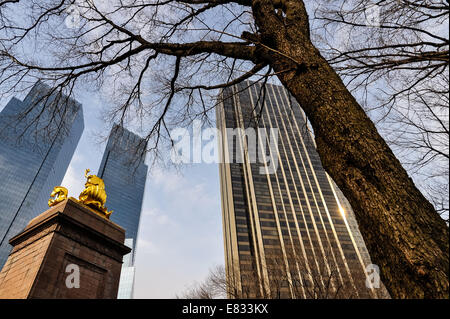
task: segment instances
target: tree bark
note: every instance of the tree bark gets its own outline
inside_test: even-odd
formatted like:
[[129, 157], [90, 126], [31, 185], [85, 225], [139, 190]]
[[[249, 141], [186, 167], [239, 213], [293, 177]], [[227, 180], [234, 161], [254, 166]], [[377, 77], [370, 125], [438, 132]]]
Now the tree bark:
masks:
[[308, 17], [302, 0], [254, 0], [251, 5], [260, 36], [256, 44], [258, 52], [276, 71], [280, 80], [301, 105], [313, 127], [318, 151], [324, 167], [340, 188], [350, 202], [373, 262], [380, 267], [381, 278], [393, 298], [449, 298], [449, 233], [447, 225], [417, 188], [389, 147], [379, 134], [375, 126], [335, 72], [310, 41]]

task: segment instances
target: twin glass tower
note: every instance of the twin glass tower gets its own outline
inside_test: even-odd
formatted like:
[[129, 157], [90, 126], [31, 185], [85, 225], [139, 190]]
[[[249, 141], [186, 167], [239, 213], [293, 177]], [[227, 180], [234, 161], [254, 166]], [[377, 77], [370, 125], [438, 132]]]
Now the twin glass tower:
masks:
[[9, 244], [9, 239], [22, 231], [31, 219], [48, 209], [48, 198], [54, 186], [60, 185], [63, 179], [83, 131], [84, 127], [83, 113], [81, 104], [64, 96], [52, 93], [50, 88], [38, 82], [31, 90], [23, 101], [13, 97], [0, 114], [0, 261], [0, 269], [4, 265], [12, 248]]
[[135, 273], [135, 250], [143, 199], [148, 168], [145, 162], [146, 144], [145, 140], [122, 127], [115, 124], [111, 131], [108, 141], [97, 175], [104, 180], [108, 197], [107, 200], [108, 209], [112, 209], [115, 213], [111, 214], [111, 220], [124, 228], [126, 232], [126, 239], [125, 244], [132, 249], [131, 253], [124, 257], [119, 286], [118, 299], [129, 299], [133, 298], [133, 293]]
[[[48, 209], [47, 203], [53, 187], [61, 184], [81, 136], [84, 128], [83, 112], [81, 104], [65, 96], [54, 93], [50, 87], [38, 82], [31, 90], [23, 101], [13, 97], [0, 114], [0, 270], [7, 259], [11, 249], [9, 239], [21, 232], [31, 219]], [[126, 243], [133, 251], [125, 257], [120, 281], [118, 298], [132, 298], [134, 279], [134, 263], [136, 242], [147, 172], [143, 139], [116, 124], [112, 130], [97, 175], [104, 179], [108, 197], [108, 208], [116, 212], [110, 219], [126, 229]]]

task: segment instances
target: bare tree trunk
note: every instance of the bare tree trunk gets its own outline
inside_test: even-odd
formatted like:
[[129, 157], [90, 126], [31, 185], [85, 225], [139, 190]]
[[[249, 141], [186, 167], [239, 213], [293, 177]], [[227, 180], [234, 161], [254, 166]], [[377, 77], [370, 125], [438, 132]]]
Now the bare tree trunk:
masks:
[[447, 225], [416, 187], [364, 111], [347, 89], [340, 78], [310, 41], [308, 19], [303, 1], [295, 0], [274, 2], [267, 0], [253, 1], [253, 10], [260, 33], [259, 48], [277, 73], [281, 81], [302, 106], [313, 127], [318, 151], [324, 167], [341, 189], [352, 205], [362, 234], [374, 262], [380, 267], [381, 277], [393, 298], [448, 298], [449, 246], [449, 234]]

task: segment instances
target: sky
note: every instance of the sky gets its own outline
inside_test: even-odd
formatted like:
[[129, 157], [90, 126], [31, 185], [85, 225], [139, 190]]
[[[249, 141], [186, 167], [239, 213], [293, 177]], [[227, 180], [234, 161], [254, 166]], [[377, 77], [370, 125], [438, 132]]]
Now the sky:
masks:
[[[224, 255], [220, 199], [219, 170], [217, 164], [187, 164], [176, 169], [156, 166], [149, 166], [137, 242], [135, 266], [136, 270], [134, 298], [174, 298], [196, 282], [202, 281], [208, 274], [210, 268], [224, 263]], [[85, 128], [61, 185], [68, 188], [70, 196], [77, 198], [84, 188], [85, 179], [84, 172], [88, 167], [96, 175], [107, 143], [105, 138], [109, 133], [109, 124], [101, 120], [100, 114], [106, 103], [100, 94], [85, 92], [77, 95], [77, 100], [83, 105]], [[1, 111], [11, 97], [0, 99], [0, 111]]]
[[[161, 168], [157, 166], [149, 166], [136, 249], [136, 272], [134, 298], [174, 298], [195, 282], [203, 280], [211, 267], [224, 263], [224, 256], [219, 187], [218, 166], [214, 164], [191, 164], [177, 168]], [[100, 96], [94, 93], [86, 93], [77, 97], [78, 101], [83, 104], [85, 128], [62, 184], [68, 188], [70, 196], [77, 197], [84, 187], [84, 169], [89, 168], [96, 174], [107, 143], [103, 137], [109, 133], [107, 126], [99, 117], [105, 103]]]

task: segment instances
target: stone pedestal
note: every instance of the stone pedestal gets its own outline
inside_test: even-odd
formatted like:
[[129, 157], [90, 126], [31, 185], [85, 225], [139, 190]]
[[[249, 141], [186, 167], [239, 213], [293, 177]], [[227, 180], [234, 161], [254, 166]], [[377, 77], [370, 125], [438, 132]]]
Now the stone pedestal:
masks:
[[51, 208], [29, 222], [25, 230], [10, 240], [10, 244], [14, 247], [5, 265], [0, 273], [0, 299], [55, 298], [116, 298], [118, 289], [123, 255], [128, 253], [132, 250], [124, 245], [125, 235], [124, 229], [110, 221], [95, 214], [87, 207], [71, 198]]

